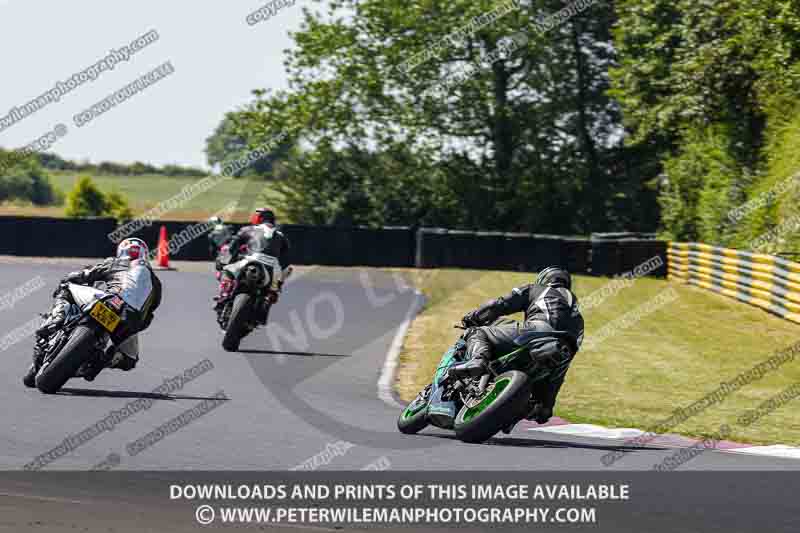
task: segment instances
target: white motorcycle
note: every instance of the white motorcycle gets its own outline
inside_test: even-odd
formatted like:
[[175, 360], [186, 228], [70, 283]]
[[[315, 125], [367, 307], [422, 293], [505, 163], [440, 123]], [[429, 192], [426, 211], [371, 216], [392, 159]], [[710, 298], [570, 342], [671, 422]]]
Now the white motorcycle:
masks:
[[277, 299], [276, 287], [280, 287], [284, 281], [283, 272], [278, 261], [275, 257], [259, 252], [251, 252], [235, 262], [228, 264], [230, 252], [225, 245], [221, 252], [219, 261], [225, 265], [224, 270], [229, 274], [228, 278], [231, 285], [226, 290], [228, 297], [220, 305], [217, 318], [219, 325], [225, 332], [222, 343], [223, 348], [227, 351], [238, 351], [241, 340], [259, 326], [266, 325], [270, 307]]
[[[120, 297], [95, 288], [66, 282], [64, 286], [70, 304], [62, 327], [48, 338], [44, 348], [43, 359], [35, 380], [36, 386], [41, 392], [51, 394], [57, 392], [70, 378], [83, 376], [84, 372], [94, 365], [103, 365], [106, 347], [110, 341], [114, 341], [118, 351], [138, 359], [138, 336], [129, 334], [127, 316], [130, 311], [128, 304]], [[124, 338], [123, 343], [115, 342]]]

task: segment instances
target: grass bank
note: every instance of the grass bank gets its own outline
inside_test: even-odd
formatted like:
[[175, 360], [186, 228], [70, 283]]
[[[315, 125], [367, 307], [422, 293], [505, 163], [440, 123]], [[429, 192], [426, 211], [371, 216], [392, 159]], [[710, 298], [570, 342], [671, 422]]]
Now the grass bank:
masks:
[[[592, 347], [581, 351], [576, 357], [556, 406], [556, 413], [570, 421], [647, 429], [669, 417], [675, 409], [685, 408], [758, 363], [800, 340], [800, 326], [711, 292], [661, 280], [639, 279], [584, 312], [587, 340], [604, 338]], [[411, 326], [401, 356], [398, 387], [402, 397], [410, 400], [430, 379], [442, 352], [459, 334], [452, 327], [466, 311], [532, 280], [535, 274], [457, 270], [404, 270], [405, 275], [428, 297], [427, 305]], [[736, 426], [737, 417], [795, 383], [800, 383], [800, 356], [673, 428], [670, 432], [693, 436], [715, 435], [723, 423], [731, 426], [733, 440], [756, 443], [782, 443], [800, 445], [800, 400], [793, 400], [747, 427]], [[611, 282], [608, 278], [576, 276], [574, 290], [581, 299]], [[609, 331], [608, 325], [641, 305], [649, 306], [638, 321], [631, 320]], [[653, 305], [658, 295], [671, 288], [678, 298], [661, 306]]]

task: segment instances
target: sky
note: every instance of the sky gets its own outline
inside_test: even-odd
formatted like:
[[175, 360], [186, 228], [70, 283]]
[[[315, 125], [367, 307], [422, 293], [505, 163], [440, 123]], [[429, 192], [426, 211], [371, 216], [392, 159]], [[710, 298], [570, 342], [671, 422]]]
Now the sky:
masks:
[[[282, 52], [293, 45], [288, 32], [300, 29], [303, 7], [311, 7], [311, 0], [282, 0], [287, 5], [272, 13], [262, 10], [263, 21], [250, 25], [247, 16], [271, 2], [267, 0], [227, 0], [223, 1], [155, 0], [83, 0], [69, 3], [62, 0], [0, 0], [0, 85], [0, 126], [13, 107], [24, 105], [100, 61], [137, 38], [155, 29], [159, 39], [124, 60], [69, 90], [57, 100], [0, 130], [0, 146], [11, 149], [25, 146], [62, 124], [67, 128], [49, 150], [67, 159], [129, 163], [137, 160], [159, 165], [175, 164], [207, 167], [204, 151], [205, 141], [228, 112], [251, 101], [253, 88], [278, 89], [287, 87]], [[78, 128], [73, 117], [166, 62], [170, 62], [175, 71]]]

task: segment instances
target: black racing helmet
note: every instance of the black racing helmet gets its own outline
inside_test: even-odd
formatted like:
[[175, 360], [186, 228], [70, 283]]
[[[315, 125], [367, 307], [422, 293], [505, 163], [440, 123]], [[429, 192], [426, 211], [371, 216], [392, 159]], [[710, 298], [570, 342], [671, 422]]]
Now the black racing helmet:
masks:
[[571, 275], [567, 270], [556, 266], [552, 266], [544, 269], [539, 273], [535, 283], [548, 286], [563, 287], [571, 290]]

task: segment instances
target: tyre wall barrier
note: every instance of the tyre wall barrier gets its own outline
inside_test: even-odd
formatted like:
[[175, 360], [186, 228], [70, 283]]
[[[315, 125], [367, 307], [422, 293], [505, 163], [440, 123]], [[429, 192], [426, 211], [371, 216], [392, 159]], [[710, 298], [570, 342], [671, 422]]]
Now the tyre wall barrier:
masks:
[[614, 276], [629, 272], [658, 255], [663, 265], [649, 275], [666, 277], [667, 251], [665, 242], [647, 239], [589, 239], [537, 234], [498, 233], [457, 231], [440, 228], [421, 228], [416, 235], [416, 255], [415, 266], [419, 268], [467, 268], [501, 270], [536, 271], [551, 265], [565, 266], [572, 273]]
[[[304, 265], [489, 269], [533, 272], [552, 265], [560, 265], [575, 273], [613, 276], [627, 272], [655, 255], [663, 254], [666, 262], [666, 242], [645, 239], [617, 238], [584, 238], [537, 234], [459, 231], [439, 228], [419, 228], [397, 227], [375, 228], [293, 225], [279, 226], [292, 243], [291, 259], [294, 264]], [[9, 255], [59, 257], [106, 257], [114, 254], [116, 244], [112, 238], [135, 237], [143, 239], [152, 249], [156, 249], [161, 225], [165, 226], [171, 243], [170, 258], [176, 260], [210, 260], [207, 232], [210, 228], [202, 222], [156, 221], [138, 228], [133, 233], [120, 235], [114, 233], [118, 228], [114, 220], [105, 218], [76, 219], [0, 216], [0, 254]], [[232, 229], [238, 231], [242, 224], [232, 224]], [[653, 275], [666, 275], [656, 270]]]
[[0, 217], [0, 254], [26, 256], [67, 257], [104, 257], [113, 253], [115, 247], [106, 236], [116, 228], [116, 222], [112, 219], [101, 218], [85, 219], [77, 219], [34, 217]]
[[[413, 232], [408, 228], [344, 228], [329, 226], [280, 225], [280, 229], [290, 241], [292, 263], [300, 265], [359, 266], [403, 267], [413, 265], [414, 245]], [[143, 228], [132, 235], [144, 240], [155, 250], [161, 225], [166, 226], [170, 241], [177, 240], [170, 257], [179, 260], [210, 260], [210, 254], [207, 234], [210, 228], [203, 223], [171, 222], [165, 221]], [[236, 232], [245, 224], [230, 224], [232, 231]], [[180, 238], [182, 231], [186, 238]]]
[[631, 271], [655, 257], [660, 257], [662, 266], [652, 271], [651, 275], [657, 277], [667, 277], [667, 243], [663, 241], [638, 239], [609, 240], [604, 239], [591, 239], [591, 256], [590, 261], [592, 274], [606, 276], [612, 276]]
[[800, 264], [779, 257], [711, 246], [707, 244], [671, 242], [669, 246], [669, 278], [701, 287], [761, 308], [793, 322], [800, 323]]

